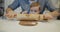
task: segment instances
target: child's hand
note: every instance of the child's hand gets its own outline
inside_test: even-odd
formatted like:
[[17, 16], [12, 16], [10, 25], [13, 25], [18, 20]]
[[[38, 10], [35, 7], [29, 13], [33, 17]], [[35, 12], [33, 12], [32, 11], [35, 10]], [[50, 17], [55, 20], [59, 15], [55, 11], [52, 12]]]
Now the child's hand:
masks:
[[22, 14], [27, 14], [27, 11], [23, 11]]

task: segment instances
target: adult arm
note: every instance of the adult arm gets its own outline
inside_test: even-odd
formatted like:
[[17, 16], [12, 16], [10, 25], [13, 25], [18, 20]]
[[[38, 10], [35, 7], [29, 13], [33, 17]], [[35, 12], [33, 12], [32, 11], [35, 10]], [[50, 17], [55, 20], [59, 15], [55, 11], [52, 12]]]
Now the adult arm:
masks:
[[58, 10], [55, 10], [58, 8], [54, 7], [54, 6], [51, 1], [52, 0], [46, 0], [46, 5], [45, 5], [47, 9], [51, 12], [51, 15], [56, 16], [58, 16], [59, 15]]

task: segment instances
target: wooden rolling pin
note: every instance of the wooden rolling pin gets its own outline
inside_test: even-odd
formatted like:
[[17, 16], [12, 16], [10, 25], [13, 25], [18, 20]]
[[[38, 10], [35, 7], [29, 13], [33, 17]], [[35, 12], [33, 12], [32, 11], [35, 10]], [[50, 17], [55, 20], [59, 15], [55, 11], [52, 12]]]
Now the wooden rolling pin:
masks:
[[34, 20], [39, 20], [39, 14], [17, 14], [16, 19], [19, 20], [31, 20], [29, 21]]

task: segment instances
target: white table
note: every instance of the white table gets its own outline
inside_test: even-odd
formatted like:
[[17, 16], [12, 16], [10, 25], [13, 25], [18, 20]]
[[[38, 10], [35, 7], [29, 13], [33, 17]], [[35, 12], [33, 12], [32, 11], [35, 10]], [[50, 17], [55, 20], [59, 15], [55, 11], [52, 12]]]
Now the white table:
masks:
[[19, 21], [8, 20], [4, 19], [0, 19], [0, 31], [9, 32], [60, 32], [60, 20], [49, 20], [49, 22], [37, 22], [40, 23], [36, 26], [23, 26], [19, 25]]

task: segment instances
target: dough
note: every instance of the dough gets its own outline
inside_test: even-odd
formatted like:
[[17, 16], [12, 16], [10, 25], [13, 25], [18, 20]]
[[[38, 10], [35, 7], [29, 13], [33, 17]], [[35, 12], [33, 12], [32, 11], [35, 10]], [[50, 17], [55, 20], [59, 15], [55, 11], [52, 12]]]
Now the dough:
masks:
[[37, 21], [20, 21], [19, 24], [25, 26], [34, 26], [38, 24]]

